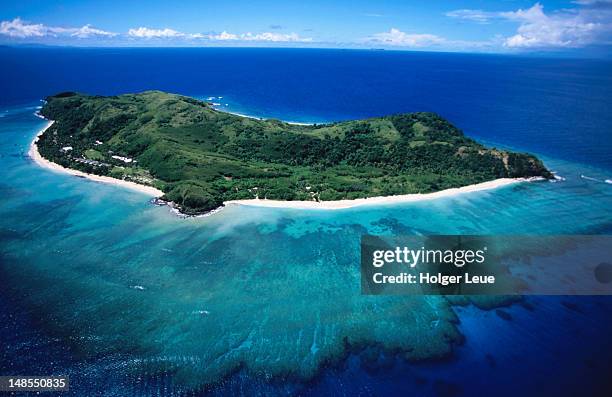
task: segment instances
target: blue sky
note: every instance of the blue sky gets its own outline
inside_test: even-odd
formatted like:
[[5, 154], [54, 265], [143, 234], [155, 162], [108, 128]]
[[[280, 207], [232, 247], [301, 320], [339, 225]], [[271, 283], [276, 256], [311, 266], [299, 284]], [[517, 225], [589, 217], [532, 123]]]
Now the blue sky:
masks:
[[0, 44], [35, 43], [57, 45], [88, 46], [261, 46], [406, 49], [412, 50], [484, 52], [551, 52], [584, 53], [594, 50], [609, 53], [612, 46], [612, 0], [554, 0], [528, 1], [518, 0], [488, 1], [482, 0], [460, 1], [367, 1], [357, 0], [347, 1], [321, 0], [299, 1], [108, 1], [8, 1], [0, 3]]

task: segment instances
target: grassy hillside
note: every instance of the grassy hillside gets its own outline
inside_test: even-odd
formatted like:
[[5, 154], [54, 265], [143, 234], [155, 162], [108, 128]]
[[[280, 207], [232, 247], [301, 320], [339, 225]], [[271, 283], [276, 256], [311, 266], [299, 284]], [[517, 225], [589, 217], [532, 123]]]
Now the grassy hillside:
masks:
[[434, 113], [401, 114], [371, 119], [310, 126], [292, 125], [276, 120], [255, 120], [216, 111], [207, 103], [187, 97], [155, 91], [107, 97], [65, 93], [49, 97], [41, 112], [45, 117], [57, 121], [39, 140], [39, 150], [44, 157], [67, 167], [155, 186], [166, 192], [164, 198], [175, 203], [186, 213], [201, 213], [222, 205], [224, 200], [262, 198], [288, 200], [333, 200], [434, 191], [476, 183], [503, 177], [552, 176], [539, 160], [530, 155], [485, 148]]

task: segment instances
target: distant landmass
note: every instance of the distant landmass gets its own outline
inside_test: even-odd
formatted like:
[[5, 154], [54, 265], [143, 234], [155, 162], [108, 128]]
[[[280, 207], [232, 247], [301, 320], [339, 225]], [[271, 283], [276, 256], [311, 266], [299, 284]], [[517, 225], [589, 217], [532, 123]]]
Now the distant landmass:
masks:
[[541, 161], [532, 155], [488, 148], [467, 137], [458, 129], [434, 113], [409, 113], [362, 120], [315, 125], [297, 125], [275, 120], [258, 120], [215, 110], [209, 103], [188, 97], [156, 91], [105, 97], [65, 92], [47, 98], [40, 114], [55, 121], [38, 139], [38, 150], [43, 157], [62, 166], [93, 174], [113, 177], [155, 187], [164, 192], [162, 199], [171, 202], [185, 214], [199, 214], [215, 209], [227, 201], [258, 198], [267, 199], [324, 201], [431, 192], [474, 184], [501, 178], [537, 177], [553, 178]]

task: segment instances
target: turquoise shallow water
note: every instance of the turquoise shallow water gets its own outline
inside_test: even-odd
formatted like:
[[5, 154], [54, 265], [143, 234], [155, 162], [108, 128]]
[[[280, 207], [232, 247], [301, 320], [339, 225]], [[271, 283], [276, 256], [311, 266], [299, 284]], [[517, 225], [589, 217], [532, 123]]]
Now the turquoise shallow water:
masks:
[[[4, 332], [22, 333], [21, 326], [37, 330], [25, 343], [17, 334], [0, 361], [4, 370], [28, 367], [15, 353], [34, 355], [41, 339], [57, 361], [47, 368], [70, 373], [77, 379], [113, 372], [113, 394], [151, 392], [150, 387], [178, 392], [196, 389], [209, 382], [218, 384], [208, 391], [223, 391], [225, 387], [247, 390], [243, 379], [254, 379], [260, 393], [275, 385], [275, 392], [307, 380], [320, 379], [314, 387], [342, 390], [335, 382], [353, 377], [347, 352], [375, 346], [404, 358], [442, 357], [464, 342], [458, 353], [469, 358], [482, 347], [471, 347], [474, 342], [494, 350], [478, 325], [479, 320], [502, 331], [504, 322], [491, 313], [472, 307], [460, 310], [441, 297], [371, 297], [359, 295], [359, 239], [362, 234], [610, 234], [612, 230], [612, 185], [604, 182], [612, 176], [604, 170], [548, 158], [545, 163], [566, 180], [558, 182], [528, 183], [453, 197], [407, 204], [328, 211], [313, 211], [233, 206], [207, 218], [179, 219], [166, 208], [149, 205], [146, 196], [131, 191], [41, 169], [26, 156], [29, 143], [45, 122], [33, 116], [35, 105], [4, 109], [0, 121], [0, 260], [0, 279], [3, 305], [18, 313]], [[509, 309], [515, 318], [508, 344], [521, 340], [544, 342], [535, 336], [555, 322], [536, 323], [535, 330], [526, 326], [536, 319], [517, 308]], [[421, 377], [450, 370], [419, 366]], [[321, 375], [320, 368], [335, 367], [335, 376]], [[545, 308], [551, 319], [566, 317]], [[431, 391], [452, 387], [434, 382]], [[382, 358], [370, 367], [392, 365]], [[100, 379], [88, 386], [97, 391]], [[484, 313], [495, 321], [481, 319]]]

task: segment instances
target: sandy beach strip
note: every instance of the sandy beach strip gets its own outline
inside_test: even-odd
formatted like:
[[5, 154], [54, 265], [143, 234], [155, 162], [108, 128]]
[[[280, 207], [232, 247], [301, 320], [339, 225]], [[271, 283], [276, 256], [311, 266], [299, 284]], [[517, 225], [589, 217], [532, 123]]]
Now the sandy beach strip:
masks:
[[111, 184], [131, 189], [152, 197], [161, 197], [164, 193], [160, 190], [153, 187], [144, 185], [129, 181], [122, 180], [106, 176], [101, 176], [67, 168], [43, 158], [39, 152], [36, 143], [41, 135], [55, 122], [50, 120], [47, 125], [38, 133], [32, 142], [29, 149], [28, 154], [34, 161], [36, 163], [42, 167], [56, 172], [63, 173], [86, 178], [93, 181]]
[[[322, 209], [327, 210], [352, 208], [360, 206], [368, 206], [389, 205], [422, 201], [454, 196], [477, 191], [489, 190], [522, 182], [536, 180], [542, 178], [502, 178], [477, 184], [430, 193], [420, 194], [411, 194], [365, 198], [348, 200], [326, 201], [319, 202], [313, 201], [290, 201], [259, 199], [237, 200], [226, 201], [223, 205], [235, 205], [280, 208], [305, 209]], [[28, 154], [40, 166], [54, 171], [86, 178], [94, 181], [111, 184], [135, 190], [153, 197], [161, 197], [164, 193], [160, 190], [153, 187], [105, 176], [100, 176], [66, 168], [43, 158], [39, 153], [36, 143], [40, 135], [55, 122], [49, 121], [47, 125], [37, 134], [30, 146]]]
[[466, 193], [493, 189], [518, 183], [531, 181], [540, 178], [502, 178], [477, 184], [430, 193], [420, 194], [421, 193], [391, 196], [365, 198], [349, 200], [327, 201], [318, 202], [312, 201], [288, 201], [261, 199], [239, 200], [226, 201], [224, 204], [229, 205], [258, 206], [263, 207], [305, 209], [323, 209], [327, 210], [351, 208], [361, 206], [370, 206], [389, 205], [430, 200], [440, 198], [457, 196]]

